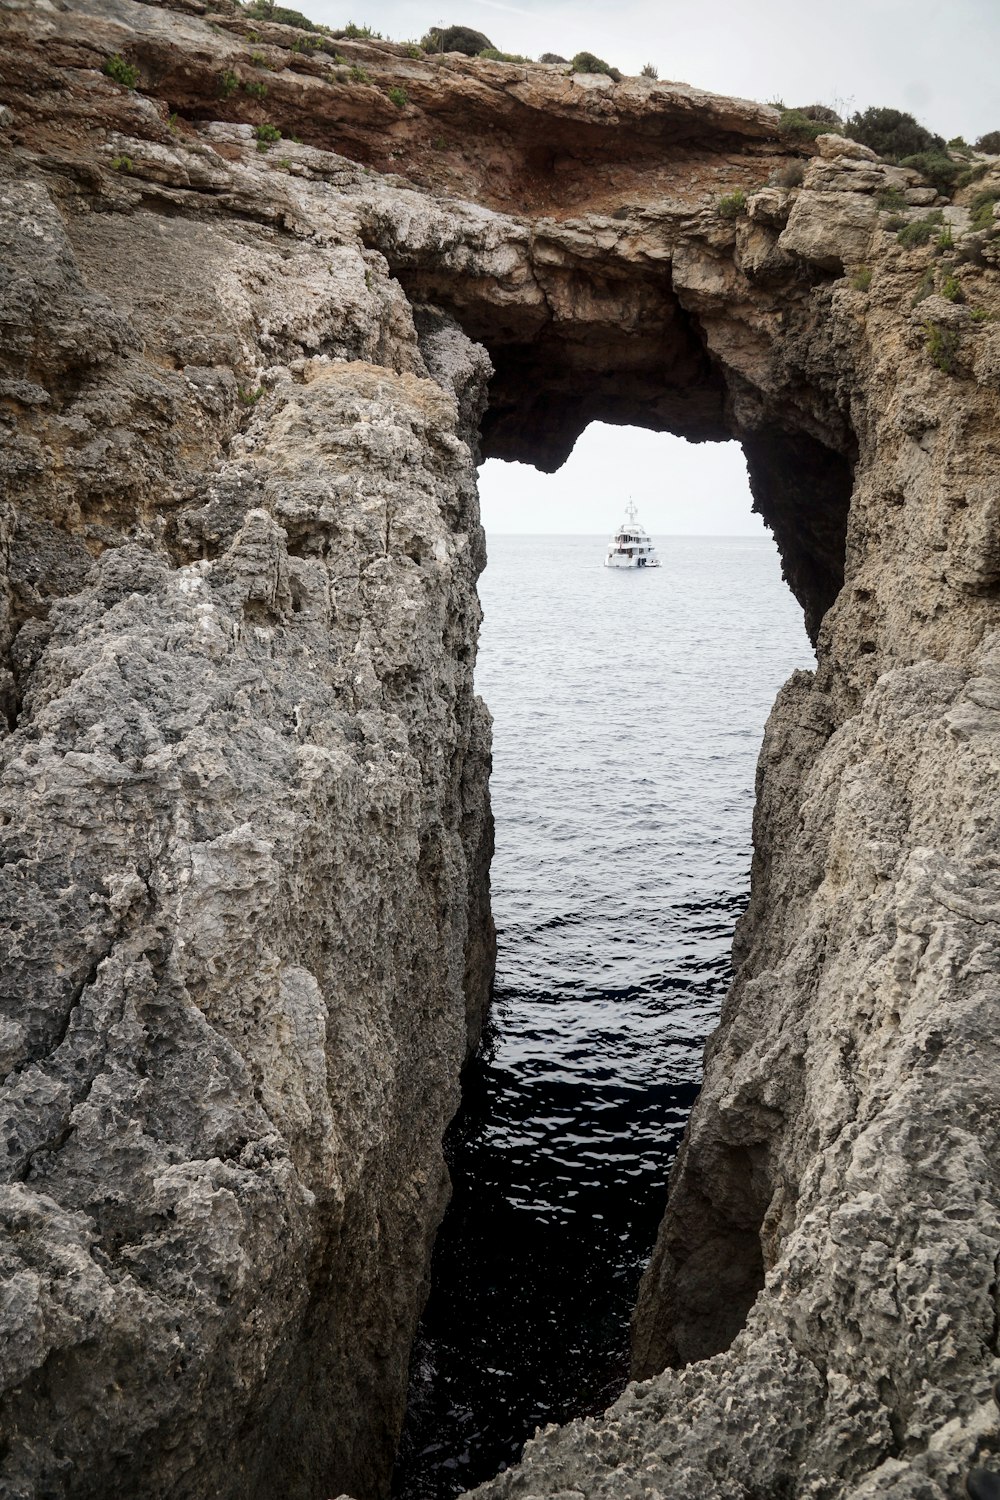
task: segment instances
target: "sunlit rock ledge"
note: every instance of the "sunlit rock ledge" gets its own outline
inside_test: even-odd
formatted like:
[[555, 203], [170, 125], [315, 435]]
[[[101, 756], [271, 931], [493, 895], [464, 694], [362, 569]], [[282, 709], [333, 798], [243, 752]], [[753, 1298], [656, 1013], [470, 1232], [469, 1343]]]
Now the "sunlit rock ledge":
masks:
[[[3, 0], [0, 76], [4, 496], [0, 512], [4, 983], [0, 1025], [8, 1169], [1, 1198], [0, 1487], [12, 1497], [383, 1495], [405, 1398], [406, 1364], [447, 1184], [440, 1143], [484, 1012], [490, 979], [488, 717], [472, 691], [483, 546], [474, 481], [481, 453], [557, 467], [591, 419], [743, 443], [755, 495], [817, 647], [818, 669], [787, 684], [770, 718], [759, 767], [752, 901], [735, 937], [736, 972], [634, 1321], [635, 1383], [605, 1417], [542, 1433], [490, 1495], [955, 1496], [962, 1471], [997, 1439], [998, 1093], [1000, 610], [1000, 337], [996, 231], [971, 228], [962, 195], [942, 209], [964, 301], [947, 298], [936, 245], [901, 246], [879, 201], [890, 188], [920, 217], [929, 188], [833, 134], [807, 146], [779, 137], [775, 111], [675, 84], [573, 76], [560, 69], [410, 54], [389, 42], [337, 41], [344, 62], [234, 8], [87, 0], [71, 7]], [[135, 70], [134, 87], [101, 71], [113, 55]]]

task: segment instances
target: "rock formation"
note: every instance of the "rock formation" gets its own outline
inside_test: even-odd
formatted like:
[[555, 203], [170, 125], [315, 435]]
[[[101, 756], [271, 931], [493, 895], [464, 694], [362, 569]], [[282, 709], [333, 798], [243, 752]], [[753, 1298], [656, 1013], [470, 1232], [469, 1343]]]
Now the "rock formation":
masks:
[[471, 691], [483, 546], [474, 488], [478, 450], [555, 468], [594, 417], [744, 444], [755, 494], [817, 645], [818, 671], [792, 679], [772, 713], [760, 762], [752, 901], [736, 938], [737, 969], [635, 1319], [635, 1383], [606, 1417], [543, 1433], [485, 1495], [954, 1495], [960, 1469], [996, 1437], [999, 1093], [991, 1008], [999, 997], [997, 807], [1000, 710], [1000, 337], [996, 239], [959, 204], [943, 208], [954, 266], [895, 238], [883, 202], [922, 216], [931, 189], [833, 134], [811, 146], [781, 138], [774, 110], [670, 84], [468, 59], [250, 21], [232, 3], [0, 0], [3, 502], [3, 1012], [7, 1175], [1, 1198], [0, 1477], [10, 1496], [376, 1496], [385, 1486], [434, 1229], [448, 1188], [439, 1143], [489, 990], [487, 717]]

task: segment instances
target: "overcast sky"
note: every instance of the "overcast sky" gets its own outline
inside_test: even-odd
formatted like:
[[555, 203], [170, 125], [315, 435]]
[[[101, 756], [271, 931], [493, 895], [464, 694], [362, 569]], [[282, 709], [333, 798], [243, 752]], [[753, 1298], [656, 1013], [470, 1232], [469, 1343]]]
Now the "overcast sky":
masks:
[[[308, 0], [288, 0], [327, 25], [367, 24], [394, 40], [418, 39], [433, 25], [466, 24], [485, 32], [499, 49], [535, 57], [547, 50], [569, 57], [579, 50], [592, 50], [627, 73], [637, 73], [646, 61], [656, 64], [660, 76], [721, 93], [760, 100], [783, 99], [788, 106], [822, 101], [843, 113], [877, 104], [906, 109], [947, 138], [960, 134], [970, 140], [1000, 126], [1000, 0], [842, 0], [836, 5], [810, 5], [801, 0], [683, 0], [521, 0]], [[556, 476], [545, 476], [523, 466], [488, 462], [482, 472], [483, 515], [488, 530], [515, 532], [610, 532], [629, 493], [653, 534], [760, 534], [762, 525], [752, 514], [742, 455], [736, 444], [693, 446], [668, 436], [595, 425], [581, 438], [570, 460]]]
[[480, 473], [480, 491], [483, 521], [488, 533], [594, 533], [609, 535], [620, 521], [629, 498], [634, 500], [640, 519], [655, 538], [670, 535], [765, 535], [761, 521], [753, 514], [742, 449], [735, 443], [693, 445], [671, 435], [594, 423], [583, 433], [567, 463], [554, 475], [541, 475], [528, 466], [487, 460]]

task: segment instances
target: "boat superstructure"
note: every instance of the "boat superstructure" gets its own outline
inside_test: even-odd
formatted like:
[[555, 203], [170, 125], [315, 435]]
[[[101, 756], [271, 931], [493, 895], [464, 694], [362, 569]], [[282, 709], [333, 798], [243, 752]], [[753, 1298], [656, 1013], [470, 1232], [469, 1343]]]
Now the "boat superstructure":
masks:
[[625, 568], [659, 567], [660, 563], [655, 547], [649, 534], [638, 521], [635, 505], [630, 501], [626, 509], [625, 519], [610, 541], [604, 561], [604, 567]]

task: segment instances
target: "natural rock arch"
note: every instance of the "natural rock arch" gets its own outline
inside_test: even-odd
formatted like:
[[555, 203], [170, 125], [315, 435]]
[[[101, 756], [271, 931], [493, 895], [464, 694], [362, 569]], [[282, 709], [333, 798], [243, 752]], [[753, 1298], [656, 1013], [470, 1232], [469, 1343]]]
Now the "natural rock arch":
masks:
[[[439, 1141], [489, 987], [487, 728], [471, 690], [482, 548], [473, 480], [480, 423], [484, 451], [554, 467], [593, 417], [744, 443], [754, 490], [818, 646], [818, 673], [796, 675], [779, 696], [760, 757], [752, 902], [735, 940], [736, 971], [636, 1319], [636, 1370], [697, 1361], [630, 1390], [609, 1417], [542, 1436], [498, 1493], [943, 1494], [990, 1423], [986, 1387], [995, 1362], [997, 882], [998, 344], [995, 240], [949, 209], [964, 260], [965, 305], [937, 296], [931, 248], [900, 247], [877, 207], [886, 186], [924, 203], [915, 178], [832, 136], [810, 150], [779, 140], [774, 110], [673, 85], [449, 58], [414, 58], [390, 43], [337, 41], [358, 76], [295, 33], [222, 8], [213, 20], [131, 0], [85, 0], [70, 11], [12, 12], [0, 76], [12, 150], [4, 163], [4, 419], [10, 432], [3, 607], [4, 1059], [9, 1178], [0, 1196], [6, 1288], [0, 1471], [11, 1494], [377, 1495], [385, 1484], [431, 1239], [445, 1192]], [[114, 52], [140, 69], [136, 92], [100, 72]]]

